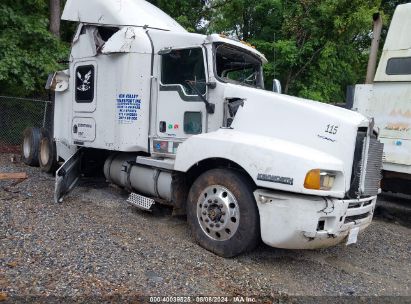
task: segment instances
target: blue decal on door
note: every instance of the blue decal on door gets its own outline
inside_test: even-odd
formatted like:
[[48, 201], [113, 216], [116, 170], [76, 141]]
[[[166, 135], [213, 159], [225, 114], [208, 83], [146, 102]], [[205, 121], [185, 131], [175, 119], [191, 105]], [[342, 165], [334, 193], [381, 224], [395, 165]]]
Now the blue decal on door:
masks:
[[121, 124], [130, 124], [138, 120], [138, 113], [141, 108], [141, 100], [138, 94], [119, 94], [117, 101], [117, 112], [118, 122]]

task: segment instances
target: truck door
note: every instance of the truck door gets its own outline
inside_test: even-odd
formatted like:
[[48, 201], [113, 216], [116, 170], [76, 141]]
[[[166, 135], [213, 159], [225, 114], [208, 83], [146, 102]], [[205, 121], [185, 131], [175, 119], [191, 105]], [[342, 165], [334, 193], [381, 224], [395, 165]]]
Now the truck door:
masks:
[[97, 92], [96, 88], [97, 66], [96, 62], [91, 60], [80, 61], [75, 64], [73, 74], [75, 76], [73, 82], [75, 93], [73, 97], [72, 139], [74, 143], [82, 145], [86, 142], [94, 142], [96, 135], [96, 123], [94, 118], [94, 114], [96, 110], [96, 102], [97, 98], [96, 93]]
[[194, 47], [196, 48], [176, 49], [171, 51], [161, 56], [159, 84], [158, 94], [156, 134], [158, 138], [165, 140], [176, 141], [181, 141], [191, 136], [207, 132], [207, 125], [206, 127], [207, 115], [205, 104], [198, 94], [207, 95], [206, 76], [206, 68], [205, 53], [203, 47]]

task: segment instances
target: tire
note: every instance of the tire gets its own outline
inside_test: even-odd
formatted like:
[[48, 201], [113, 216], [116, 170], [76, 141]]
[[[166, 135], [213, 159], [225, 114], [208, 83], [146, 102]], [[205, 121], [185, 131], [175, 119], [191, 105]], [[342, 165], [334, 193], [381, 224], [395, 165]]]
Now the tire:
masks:
[[254, 249], [260, 241], [260, 231], [259, 214], [253, 193], [253, 189], [247, 179], [237, 171], [225, 169], [214, 169], [204, 173], [195, 181], [190, 190], [187, 203], [187, 215], [189, 224], [194, 237], [197, 243], [204, 248], [220, 256], [229, 258]]
[[34, 167], [39, 167], [38, 157], [39, 153], [39, 148], [41, 136], [41, 132], [39, 128], [28, 128], [23, 131], [23, 137], [22, 150], [21, 148], [22, 154], [22, 160], [26, 165]]
[[38, 162], [42, 171], [48, 173], [55, 173], [57, 166], [57, 161], [56, 144], [49, 131], [45, 129], [41, 129], [41, 138], [39, 146]]

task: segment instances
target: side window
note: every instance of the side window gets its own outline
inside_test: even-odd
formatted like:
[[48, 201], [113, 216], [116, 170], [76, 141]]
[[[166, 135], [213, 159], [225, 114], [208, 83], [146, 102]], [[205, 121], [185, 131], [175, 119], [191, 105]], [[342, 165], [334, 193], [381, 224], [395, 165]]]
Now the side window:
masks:
[[411, 57], [405, 57], [401, 58], [390, 58], [388, 61], [386, 70], [386, 74], [389, 75], [411, 75]]
[[204, 95], [206, 92], [206, 77], [204, 63], [203, 52], [201, 48], [174, 50], [169, 53], [162, 56], [162, 85], [179, 85], [183, 86], [184, 92], [187, 95], [197, 95], [196, 90], [192, 87], [196, 87], [199, 92]]
[[80, 66], [76, 68], [76, 79], [75, 83], [76, 87], [75, 99], [77, 103], [92, 103], [94, 100], [94, 88], [95, 70], [93, 65], [88, 65], [84, 66]]

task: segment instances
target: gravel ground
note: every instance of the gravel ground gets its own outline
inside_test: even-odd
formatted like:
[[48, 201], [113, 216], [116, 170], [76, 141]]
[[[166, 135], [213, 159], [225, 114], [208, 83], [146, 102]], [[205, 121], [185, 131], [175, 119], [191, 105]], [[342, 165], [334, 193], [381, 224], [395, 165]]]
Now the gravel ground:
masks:
[[0, 172], [27, 172], [30, 178], [16, 185], [11, 182], [0, 182], [0, 299], [12, 300], [22, 296], [53, 296], [76, 298], [84, 297], [131, 296], [155, 295], [162, 296], [231, 296], [235, 295], [283, 297], [294, 296], [404, 296], [395, 300], [411, 301], [411, 230], [398, 224], [375, 220], [365, 233], [360, 235], [358, 244], [347, 247], [342, 245], [327, 249], [311, 251], [281, 250], [262, 245], [252, 253], [231, 259], [220, 258], [202, 249], [193, 242], [185, 218], [170, 217], [170, 210], [164, 208], [151, 214], [139, 210], [125, 203], [127, 194], [115, 187], [102, 184], [83, 185], [74, 190], [60, 206], [53, 203], [54, 178], [35, 169], [10, 162], [10, 155], [0, 155]]

